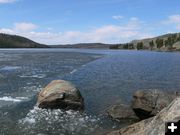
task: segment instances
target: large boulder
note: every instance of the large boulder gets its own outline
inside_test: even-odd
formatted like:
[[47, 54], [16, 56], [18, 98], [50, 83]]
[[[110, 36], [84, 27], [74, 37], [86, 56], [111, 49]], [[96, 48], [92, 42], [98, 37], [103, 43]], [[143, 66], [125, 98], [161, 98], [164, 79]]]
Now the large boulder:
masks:
[[176, 92], [165, 92], [157, 90], [148, 90], [146, 91], [139, 91], [135, 92], [133, 99], [132, 106], [133, 109], [136, 114], [140, 119], [145, 119], [154, 116], [165, 107], [169, 105], [173, 100], [174, 99], [180, 95], [180, 93]]
[[79, 91], [74, 85], [67, 81], [61, 80], [56, 80], [54, 81], [53, 81], [44, 88], [39, 94], [37, 103], [38, 107], [48, 109], [61, 109], [70, 110], [68, 109], [77, 110], [83, 110], [84, 106], [83, 98], [82, 97]]
[[168, 121], [175, 121], [180, 119], [180, 98], [177, 98], [168, 106], [162, 110], [155, 116], [151, 118], [144, 120], [129, 126], [116, 131], [114, 131], [108, 134], [109, 135], [164, 135], [165, 133], [165, 123]]
[[109, 116], [115, 120], [124, 120], [122, 119], [127, 120], [127, 119], [134, 120], [138, 120], [138, 118], [134, 112], [131, 106], [129, 105], [120, 104], [118, 105], [114, 105], [112, 106], [106, 111], [108, 116]]

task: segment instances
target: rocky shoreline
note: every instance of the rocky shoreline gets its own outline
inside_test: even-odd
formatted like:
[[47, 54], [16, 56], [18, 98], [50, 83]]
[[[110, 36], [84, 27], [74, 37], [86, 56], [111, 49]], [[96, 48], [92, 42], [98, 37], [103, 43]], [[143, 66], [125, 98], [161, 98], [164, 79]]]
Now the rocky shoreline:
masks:
[[180, 119], [180, 98], [175, 98], [177, 99], [174, 99], [172, 103], [171, 103], [166, 107], [160, 111], [160, 112], [156, 114], [157, 115], [148, 119], [146, 119], [134, 124], [123, 128], [119, 130], [114, 131], [106, 135], [164, 135], [165, 133], [165, 122], [172, 121], [176, 121]]
[[[142, 91], [135, 91], [131, 105], [120, 104], [114, 105], [106, 110], [106, 114], [114, 120], [118, 121], [127, 120], [131, 120], [132, 125], [127, 126], [120, 129], [107, 134], [108, 135], [146, 135], [144, 134], [152, 135], [156, 134], [160, 135], [164, 135], [165, 131], [165, 122], [167, 121], [178, 120], [180, 117], [180, 92], [166, 92], [158, 90], [144, 90]], [[84, 100], [79, 90], [70, 82], [62, 80], [54, 80], [49, 84], [39, 93], [38, 100], [36, 105], [40, 108], [47, 109], [57, 109], [72, 110], [79, 111], [83, 112], [84, 108]]]
[[108, 134], [109, 135], [144, 135], [148, 134], [149, 135], [153, 135], [157, 134], [160, 135], [164, 135], [165, 133], [165, 122], [168, 121], [178, 120], [178, 118], [180, 118], [180, 104], [179, 92], [166, 92], [158, 90], [147, 90], [145, 91], [139, 91], [135, 92], [131, 106], [128, 107], [128, 110], [123, 108], [125, 107], [123, 106], [118, 106], [114, 107], [114, 106], [107, 111], [109, 116], [110, 116], [114, 119], [122, 120], [122, 118], [128, 119], [132, 119], [133, 118], [137, 122], [132, 125], [128, 126], [116, 131], [114, 131]]

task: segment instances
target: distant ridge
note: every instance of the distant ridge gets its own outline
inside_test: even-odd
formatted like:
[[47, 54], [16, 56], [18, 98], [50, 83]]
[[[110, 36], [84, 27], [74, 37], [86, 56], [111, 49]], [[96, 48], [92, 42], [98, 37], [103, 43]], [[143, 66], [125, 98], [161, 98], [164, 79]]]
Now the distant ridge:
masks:
[[56, 48], [81, 48], [84, 49], [82, 48], [87, 49], [94, 49], [92, 48], [99, 49], [109, 49], [110, 44], [98, 43], [81, 43], [77, 44], [73, 44], [59, 45], [51, 45], [51, 47]]
[[37, 43], [27, 38], [15, 35], [11, 35], [5, 34], [0, 33], [0, 48], [71, 48], [94, 49], [126, 49], [131, 50], [129, 49], [142, 50], [147, 50], [166, 51], [180, 51], [180, 33], [172, 33], [159, 36], [153, 38], [149, 38], [138, 40], [134, 40], [128, 43], [118, 44], [113, 44], [95, 43], [83, 43], [75, 44], [57, 45], [46, 45]]
[[37, 43], [31, 40], [24, 37], [19, 36], [15, 35], [11, 35], [5, 34], [0, 33], [0, 48], [49, 48], [49, 46]]

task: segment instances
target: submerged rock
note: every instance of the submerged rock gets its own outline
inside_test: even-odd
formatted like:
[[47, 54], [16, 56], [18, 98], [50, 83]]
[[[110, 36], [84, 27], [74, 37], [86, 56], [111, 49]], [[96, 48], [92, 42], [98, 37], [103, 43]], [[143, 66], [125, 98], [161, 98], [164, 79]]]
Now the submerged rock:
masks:
[[43, 89], [39, 94], [37, 103], [38, 107], [48, 109], [61, 109], [70, 110], [68, 109], [77, 110], [82, 110], [84, 109], [84, 105], [83, 98], [81, 95], [79, 90], [71, 83], [67, 81], [61, 80], [54, 80]]
[[173, 100], [174, 99], [180, 95], [180, 93], [176, 92], [165, 92], [157, 90], [150, 90], [148, 91], [139, 91], [135, 92], [134, 97], [132, 104], [132, 107], [137, 116], [141, 119], [145, 119], [154, 116], [165, 107], [169, 105]]
[[138, 120], [138, 118], [134, 112], [131, 106], [122, 104], [118, 105], [114, 105], [107, 110], [107, 112], [108, 116], [109, 116], [115, 120], [130, 119]]
[[168, 106], [162, 110], [155, 116], [149, 119], [144, 120], [129, 126], [116, 131], [114, 131], [108, 134], [109, 135], [164, 135], [165, 133], [165, 122], [169, 121], [173, 121], [178, 120], [180, 119], [180, 98], [177, 98]]

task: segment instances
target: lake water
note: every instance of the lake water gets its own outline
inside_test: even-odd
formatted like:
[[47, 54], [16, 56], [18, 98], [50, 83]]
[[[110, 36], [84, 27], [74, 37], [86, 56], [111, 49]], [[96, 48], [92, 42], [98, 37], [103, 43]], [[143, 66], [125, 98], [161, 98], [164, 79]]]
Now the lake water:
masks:
[[[153, 89], [158, 89], [166, 91], [175, 91], [180, 90], [180, 53], [140, 51], [105, 50], [68, 49], [16, 49], [8, 50], [4, 49], [0, 51], [0, 134], [3, 135], [47, 135], [51, 134], [56, 135], [85, 135], [98, 134], [124, 126], [126, 123], [122, 122], [118, 123], [111, 120], [106, 117], [104, 112], [110, 105], [118, 103], [130, 103], [133, 94], [136, 90]], [[53, 111], [41, 109], [34, 107], [36, 101], [37, 93], [50, 82], [56, 79], [64, 79], [73, 82], [79, 89], [85, 100], [85, 113], [81, 113], [72, 111], [54, 110]]]

